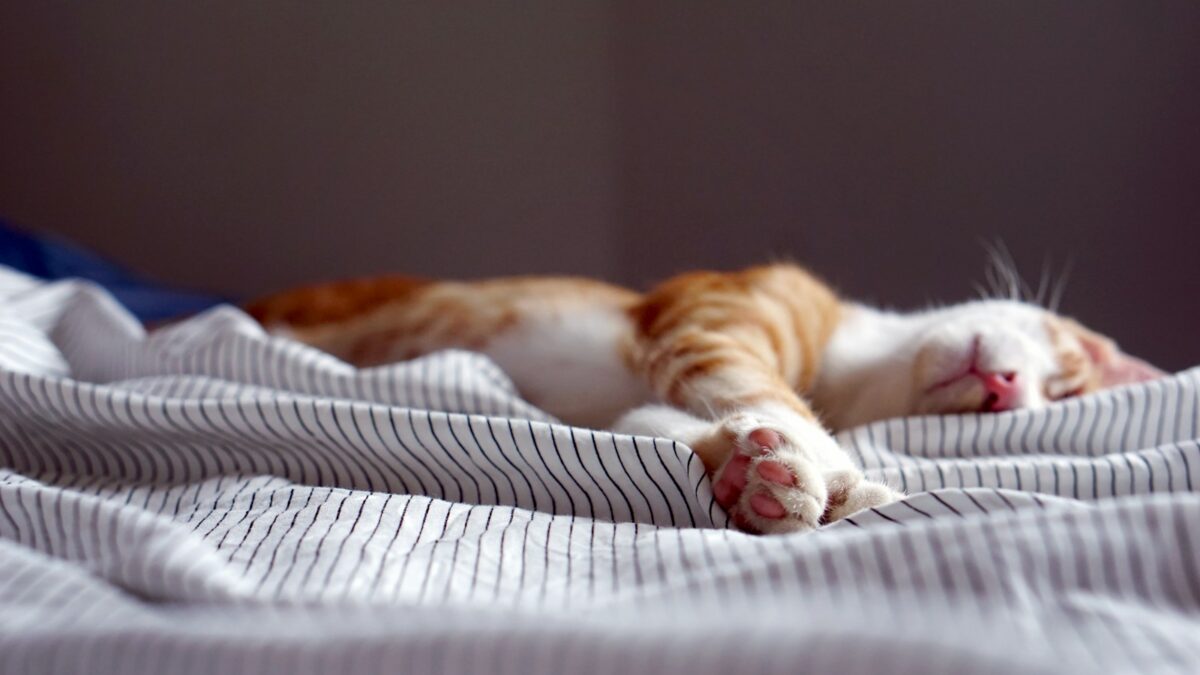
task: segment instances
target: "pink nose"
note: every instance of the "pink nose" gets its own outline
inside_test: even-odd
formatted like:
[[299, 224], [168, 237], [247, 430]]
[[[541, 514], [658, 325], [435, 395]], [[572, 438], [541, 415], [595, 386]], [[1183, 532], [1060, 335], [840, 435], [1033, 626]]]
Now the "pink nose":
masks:
[[986, 394], [985, 400], [982, 406], [983, 412], [998, 412], [1013, 409], [1019, 391], [1016, 373], [1008, 372], [997, 373], [985, 372], [977, 372], [976, 375], [983, 384]]

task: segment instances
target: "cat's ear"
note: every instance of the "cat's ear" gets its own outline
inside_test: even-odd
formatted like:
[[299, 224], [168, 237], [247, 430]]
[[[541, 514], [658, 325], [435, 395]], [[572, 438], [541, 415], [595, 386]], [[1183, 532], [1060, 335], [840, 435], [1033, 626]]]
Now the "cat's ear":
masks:
[[1099, 372], [1100, 386], [1105, 388], [1148, 381], [1166, 376], [1166, 373], [1142, 360], [1124, 353], [1119, 349], [1114, 341], [1087, 328], [1072, 320], [1067, 320], [1066, 323], [1070, 331], [1076, 336], [1093, 364]]

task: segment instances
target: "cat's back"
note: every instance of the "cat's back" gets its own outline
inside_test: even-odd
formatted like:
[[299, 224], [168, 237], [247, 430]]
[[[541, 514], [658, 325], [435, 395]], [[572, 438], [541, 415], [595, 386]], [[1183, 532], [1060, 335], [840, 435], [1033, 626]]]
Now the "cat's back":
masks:
[[244, 308], [249, 315], [267, 328], [280, 327], [298, 330], [350, 320], [371, 312], [387, 304], [410, 301], [436, 282], [415, 277], [391, 275], [314, 284], [287, 290], [260, 298], [246, 304]]
[[449, 347], [480, 349], [496, 338], [530, 321], [560, 320], [583, 313], [599, 313], [614, 318], [625, 315], [641, 298], [633, 291], [596, 280], [576, 277], [520, 276], [467, 281], [433, 280], [407, 276], [392, 275], [329, 282], [297, 288], [261, 298], [245, 305], [244, 309], [270, 332], [284, 334], [317, 347], [360, 366], [407, 358]]
[[640, 380], [629, 370], [628, 355], [635, 339], [631, 313], [642, 297], [629, 289], [586, 278], [524, 276], [471, 281], [438, 281], [402, 276], [389, 276], [327, 283], [288, 291], [249, 303], [245, 309], [269, 331], [302, 341], [358, 366], [370, 366], [415, 358], [441, 349], [458, 348], [477, 351], [491, 357], [514, 381], [527, 399], [563, 419], [593, 425], [602, 424], [648, 395]]

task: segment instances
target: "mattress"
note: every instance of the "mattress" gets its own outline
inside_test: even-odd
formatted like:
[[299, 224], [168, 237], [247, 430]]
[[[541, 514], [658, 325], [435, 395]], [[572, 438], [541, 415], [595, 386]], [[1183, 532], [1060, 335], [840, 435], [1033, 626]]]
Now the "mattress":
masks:
[[45, 283], [0, 267], [0, 672], [445, 673], [675, 673], [1196, 672], [1200, 666], [1200, 369], [1027, 412], [886, 420], [837, 436], [871, 476], [903, 489], [908, 497], [808, 534], [756, 538], [731, 529], [694, 454], [677, 442], [567, 427], [525, 402], [498, 367], [476, 353], [450, 352], [362, 371], [295, 342], [269, 336], [238, 310], [225, 305], [150, 335], [106, 291], [81, 280]]

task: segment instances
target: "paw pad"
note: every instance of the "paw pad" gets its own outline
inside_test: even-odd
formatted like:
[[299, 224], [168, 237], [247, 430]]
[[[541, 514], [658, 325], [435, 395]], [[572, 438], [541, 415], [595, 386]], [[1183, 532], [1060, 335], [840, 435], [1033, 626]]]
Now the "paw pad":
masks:
[[769, 459], [765, 459], [757, 463], [756, 467], [756, 471], [761, 479], [784, 486], [794, 486], [796, 483], [796, 478], [788, 468], [778, 462]]
[[764, 518], [773, 519], [783, 518], [787, 513], [786, 508], [777, 500], [769, 494], [760, 492], [752, 495], [749, 500], [751, 507], [756, 514]]

